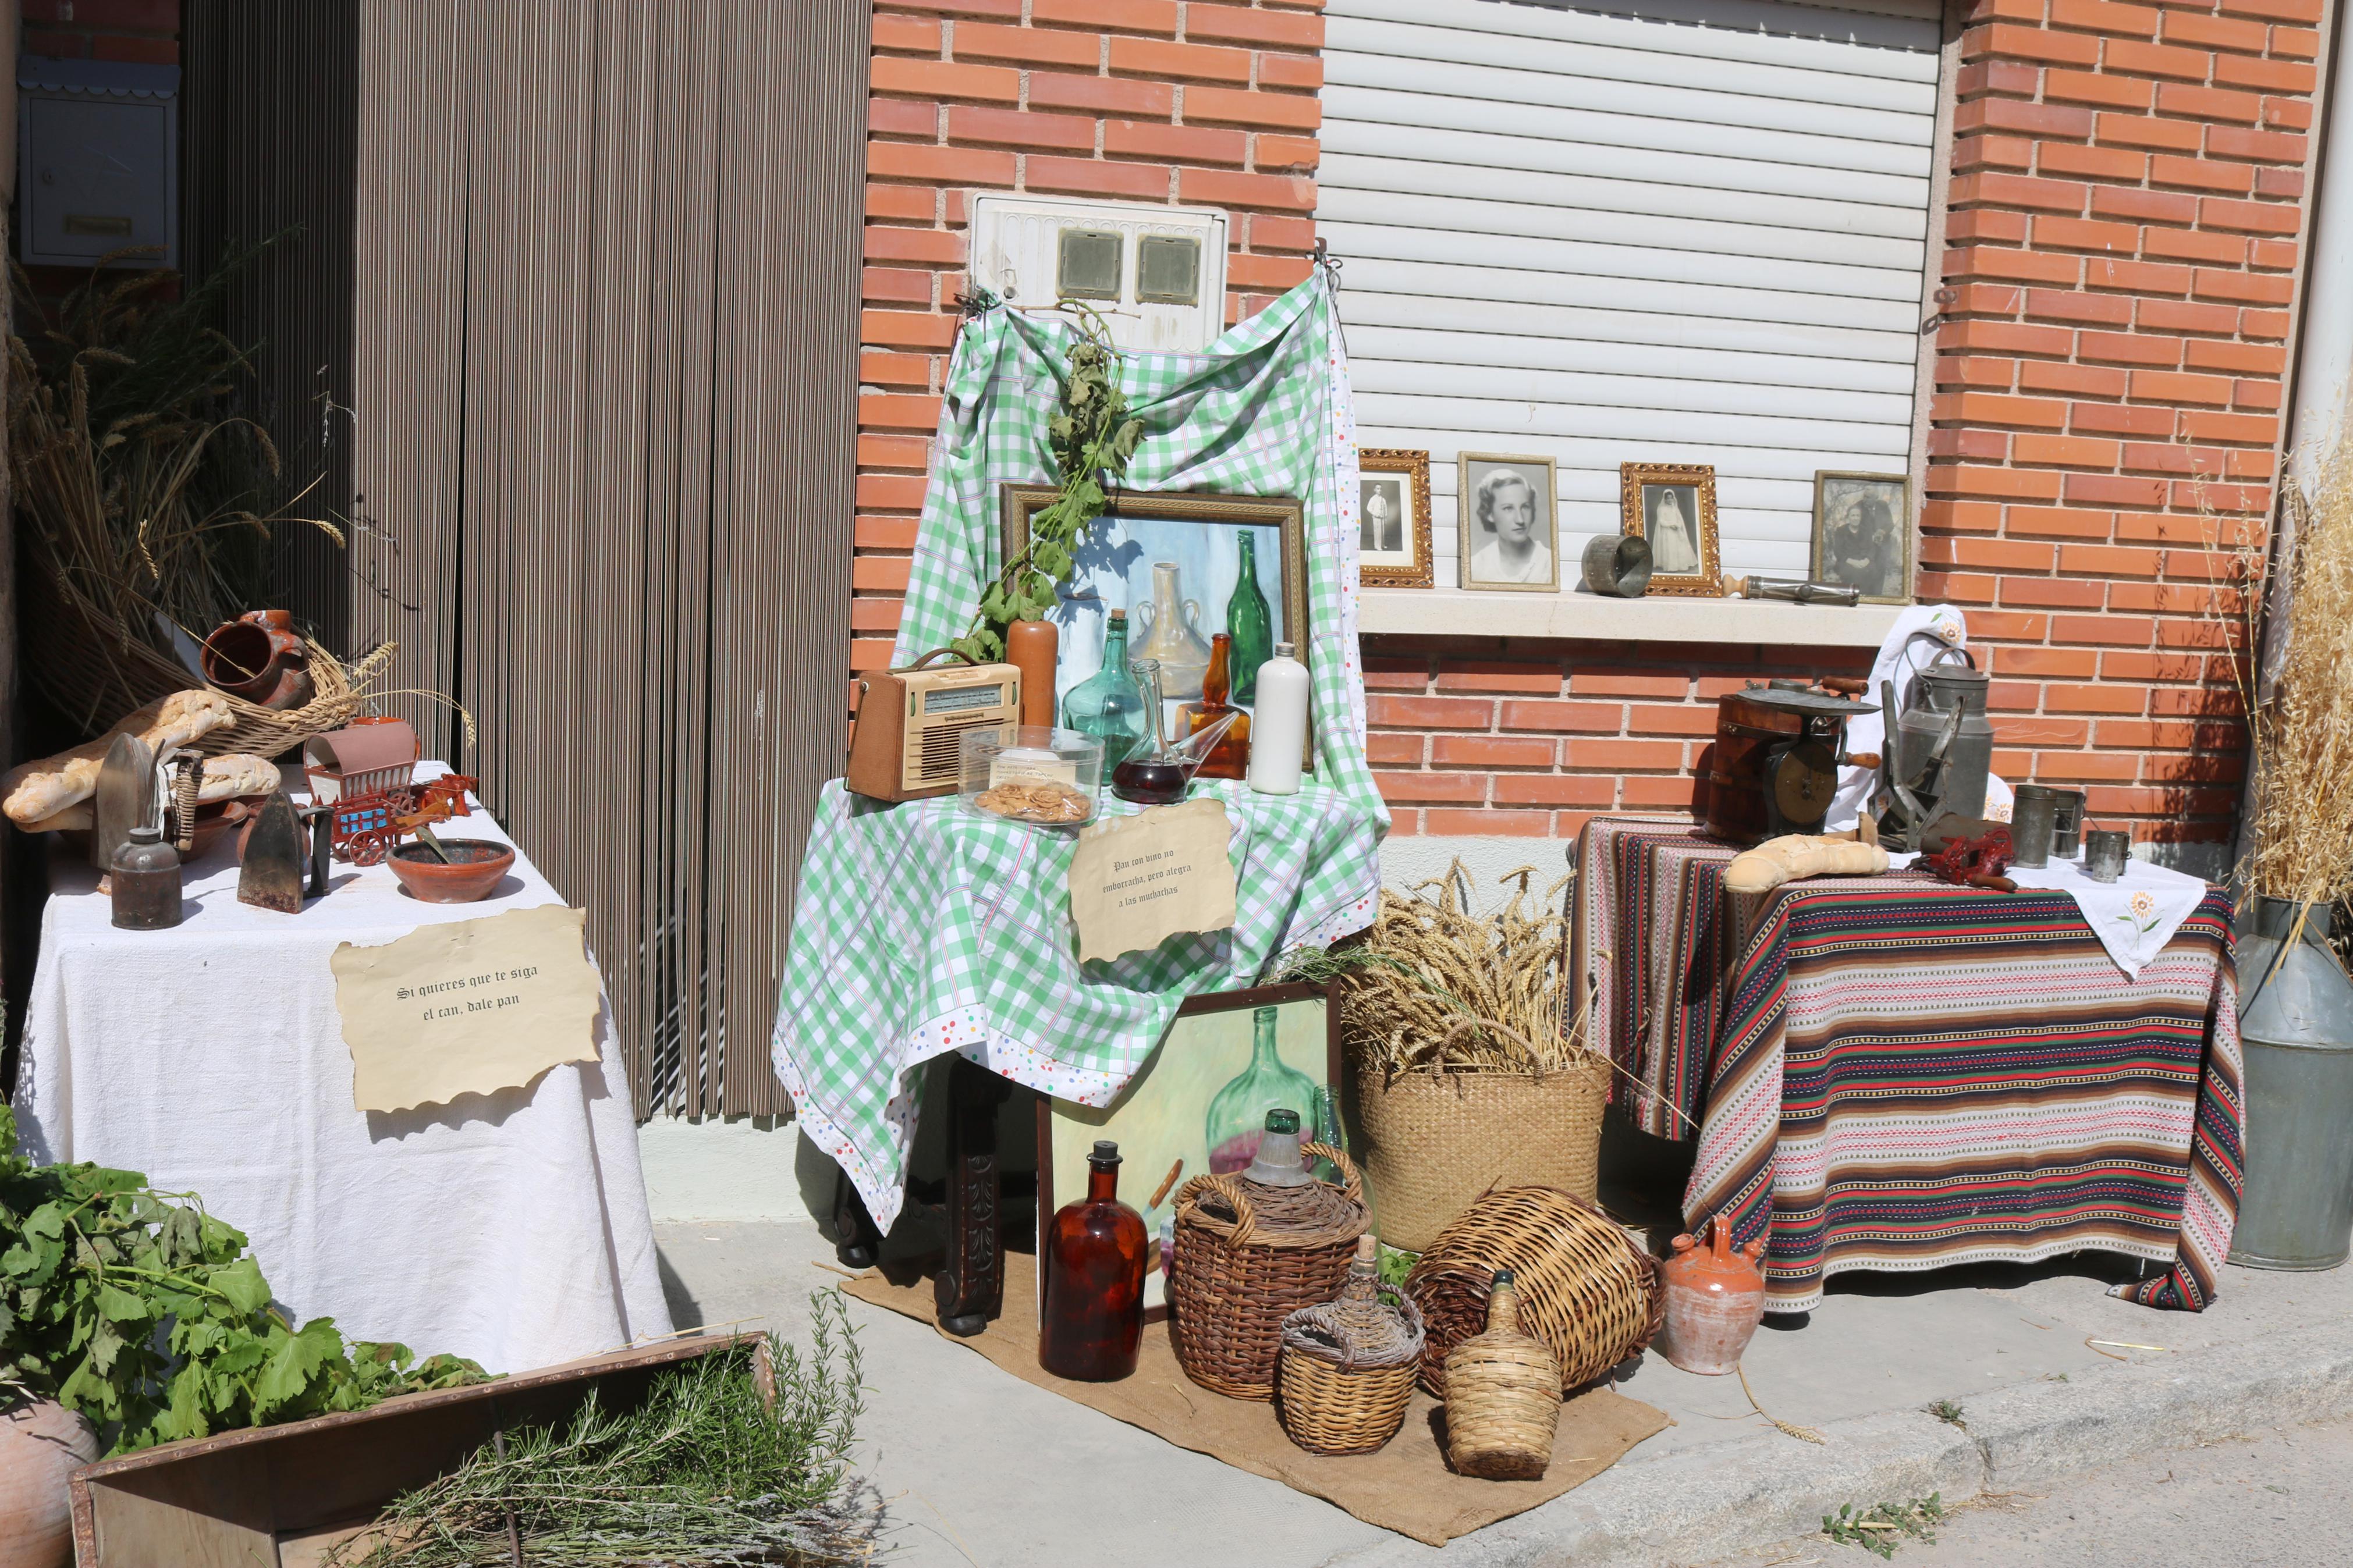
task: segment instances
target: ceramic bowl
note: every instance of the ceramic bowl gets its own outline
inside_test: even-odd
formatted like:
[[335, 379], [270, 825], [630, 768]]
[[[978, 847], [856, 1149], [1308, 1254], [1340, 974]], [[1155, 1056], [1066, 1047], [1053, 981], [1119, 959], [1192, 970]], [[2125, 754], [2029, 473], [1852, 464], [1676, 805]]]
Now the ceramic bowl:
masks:
[[385, 862], [410, 895], [425, 902], [442, 904], [472, 902], [483, 899], [496, 888], [515, 861], [513, 847], [495, 841], [443, 837], [440, 841], [454, 863], [444, 864], [423, 841], [405, 842], [394, 847]]

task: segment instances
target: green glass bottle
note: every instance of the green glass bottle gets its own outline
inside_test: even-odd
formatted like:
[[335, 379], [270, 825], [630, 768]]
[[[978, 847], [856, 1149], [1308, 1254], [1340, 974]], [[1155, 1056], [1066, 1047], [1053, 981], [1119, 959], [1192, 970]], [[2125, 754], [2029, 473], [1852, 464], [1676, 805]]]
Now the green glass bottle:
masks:
[[1274, 638], [1270, 606], [1258, 581], [1253, 534], [1246, 531], [1238, 533], [1237, 583], [1226, 610], [1226, 629], [1232, 637], [1229, 700], [1240, 705], [1253, 704], [1259, 668], [1273, 656]]
[[1100, 671], [1071, 689], [1063, 702], [1063, 725], [1103, 742], [1104, 749], [1103, 766], [1105, 775], [1147, 738], [1150, 724], [1142, 694], [1129, 670], [1127, 618], [1124, 610], [1112, 610], [1107, 617]]
[[1303, 1121], [1314, 1113], [1316, 1086], [1307, 1075], [1283, 1063], [1278, 1055], [1276, 1038], [1277, 1007], [1255, 1008], [1253, 1056], [1245, 1070], [1219, 1091], [1210, 1103], [1207, 1121], [1210, 1169], [1213, 1173], [1235, 1173], [1246, 1169], [1256, 1156], [1270, 1110], [1287, 1110]]

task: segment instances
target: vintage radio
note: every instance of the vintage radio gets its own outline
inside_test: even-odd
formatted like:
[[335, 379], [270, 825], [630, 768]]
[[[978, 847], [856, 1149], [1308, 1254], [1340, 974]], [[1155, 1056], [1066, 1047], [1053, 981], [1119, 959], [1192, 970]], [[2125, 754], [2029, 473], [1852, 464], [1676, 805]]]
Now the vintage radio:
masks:
[[986, 726], [1001, 729], [1009, 740], [1019, 722], [1020, 675], [1013, 664], [965, 662], [933, 669], [934, 659], [964, 657], [944, 647], [926, 654], [913, 665], [860, 678], [860, 700], [847, 769], [846, 787], [862, 795], [894, 802], [955, 793], [960, 783], [959, 742], [965, 734]]

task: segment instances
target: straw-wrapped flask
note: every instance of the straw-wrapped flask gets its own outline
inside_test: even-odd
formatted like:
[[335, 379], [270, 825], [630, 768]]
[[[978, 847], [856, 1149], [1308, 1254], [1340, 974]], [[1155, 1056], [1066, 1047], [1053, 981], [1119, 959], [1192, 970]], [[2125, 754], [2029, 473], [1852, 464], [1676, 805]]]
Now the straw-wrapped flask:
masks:
[[1455, 1346], [1446, 1356], [1445, 1398], [1450, 1459], [1460, 1473], [1497, 1479], [1541, 1479], [1549, 1466], [1559, 1413], [1562, 1382], [1558, 1362], [1548, 1343], [1519, 1331], [1519, 1297], [1510, 1270], [1497, 1270], [1491, 1284], [1486, 1330]]

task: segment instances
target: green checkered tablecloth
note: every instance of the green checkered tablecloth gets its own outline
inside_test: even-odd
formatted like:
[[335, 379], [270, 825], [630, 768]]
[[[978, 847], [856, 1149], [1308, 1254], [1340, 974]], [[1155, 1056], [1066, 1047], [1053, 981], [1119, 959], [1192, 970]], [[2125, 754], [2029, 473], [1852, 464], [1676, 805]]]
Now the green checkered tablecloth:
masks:
[[[1075, 837], [975, 816], [952, 797], [884, 806], [827, 786], [803, 861], [772, 1051], [805, 1132], [848, 1172], [878, 1223], [887, 1227], [899, 1211], [919, 1065], [956, 1050], [1008, 1078], [1068, 1100], [1106, 1104], [1146, 1059], [1184, 996], [1250, 984], [1270, 955], [1294, 942], [1324, 942], [1370, 922], [1378, 891], [1378, 845], [1388, 820], [1366, 765], [1355, 616], [1356, 460], [1345, 365], [1328, 286], [1319, 276], [1196, 353], [1123, 354], [1121, 383], [1146, 430], [1127, 474], [1129, 489], [1299, 496], [1306, 508], [1310, 640], [1302, 652], [1314, 678], [1318, 767], [1297, 796], [1261, 796], [1237, 782], [1198, 783], [1192, 794], [1221, 798], [1232, 821], [1239, 916], [1232, 931], [1174, 938], [1156, 951], [1082, 967], [1076, 962], [1065, 880]], [[1064, 323], [997, 308], [965, 327], [951, 366], [895, 662], [959, 636], [983, 585], [1001, 568], [997, 489], [1005, 482], [1043, 482], [1053, 471], [1047, 433], [1072, 334]], [[1105, 792], [1105, 813], [1131, 811]]]

